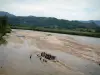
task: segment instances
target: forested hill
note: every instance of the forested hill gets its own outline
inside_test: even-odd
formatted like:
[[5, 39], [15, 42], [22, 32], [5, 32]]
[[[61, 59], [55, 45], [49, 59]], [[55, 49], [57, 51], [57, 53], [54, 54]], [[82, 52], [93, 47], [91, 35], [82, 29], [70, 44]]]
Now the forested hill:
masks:
[[13, 25], [11, 26], [17, 26], [15, 25], [19, 26], [24, 25], [22, 26], [40, 27], [54, 29], [70, 29], [78, 31], [87, 31], [92, 32], [99, 31], [100, 29], [100, 28], [96, 23], [92, 21], [88, 23], [89, 22], [84, 23], [79, 21], [72, 21], [61, 19], [59, 19], [51, 17], [42, 17], [28, 16], [15, 16], [6, 12], [7, 13], [3, 12], [1, 13], [5, 13], [6, 16], [8, 16], [8, 20], [9, 24]]
[[91, 20], [87, 21], [79, 21], [85, 23], [89, 23], [93, 22], [97, 24], [99, 27], [100, 25], [100, 20]]
[[77, 21], [71, 21], [60, 19], [53, 18], [49, 17], [48, 18], [46, 17], [37, 17], [31, 16], [23, 17], [25, 16], [21, 17], [9, 17], [9, 23], [13, 25], [30, 25], [39, 26], [48, 27], [53, 28], [51, 27], [64, 28], [72, 29], [75, 28], [97, 28], [98, 27], [94, 22], [88, 23], [84, 23]]
[[7, 12], [1, 11], [0, 12], [0, 16], [5, 16], [6, 15], [8, 17], [14, 17], [16, 16]]
[[42, 17], [28, 16], [24, 17], [26, 16], [19, 16], [15, 17], [9, 17], [9, 23], [12, 25], [23, 25], [27, 26], [25, 25], [37, 27], [51, 28], [56, 29], [54, 28], [59, 29], [71, 29], [81, 31], [98, 31], [100, 28], [97, 24], [93, 22], [87, 23], [83, 23], [79, 21], [72, 21], [61, 19], [54, 18], [50, 17], [46, 18], [48, 17]]

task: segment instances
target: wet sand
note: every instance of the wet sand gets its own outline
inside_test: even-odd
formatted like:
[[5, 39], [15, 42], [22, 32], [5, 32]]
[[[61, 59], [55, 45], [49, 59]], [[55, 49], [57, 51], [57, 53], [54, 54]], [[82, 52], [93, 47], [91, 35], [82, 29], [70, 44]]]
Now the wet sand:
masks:
[[[80, 42], [78, 39], [73, 38], [73, 36], [62, 34], [50, 33], [46, 32], [42, 32], [26, 30], [13, 30], [12, 32], [7, 39], [8, 43], [7, 45], [1, 45], [0, 48], [0, 75], [37, 75], [100, 75], [100, 66], [95, 62], [98, 62], [100, 59], [100, 46], [99, 44], [95, 45], [90, 43], [90, 44]], [[55, 62], [48, 60], [46, 61], [48, 62], [44, 62], [37, 57], [37, 53], [38, 54], [42, 52], [46, 52], [51, 54], [57, 57], [57, 60], [60, 62]], [[30, 55], [32, 54], [31, 61], [30, 59]]]

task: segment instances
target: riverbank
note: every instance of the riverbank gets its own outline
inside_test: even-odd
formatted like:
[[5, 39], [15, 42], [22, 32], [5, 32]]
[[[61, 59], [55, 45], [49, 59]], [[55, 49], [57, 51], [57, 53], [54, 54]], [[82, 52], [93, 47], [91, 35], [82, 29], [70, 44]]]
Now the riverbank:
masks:
[[100, 38], [100, 33], [98, 32], [89, 32], [77, 31], [69, 29], [54, 29], [46, 28], [38, 27], [34, 27], [20, 26], [13, 26], [10, 28], [14, 29], [18, 29], [29, 30], [33, 30], [45, 32], [50, 32], [54, 33], [67, 34], [76, 35], [85, 36], [96, 37]]

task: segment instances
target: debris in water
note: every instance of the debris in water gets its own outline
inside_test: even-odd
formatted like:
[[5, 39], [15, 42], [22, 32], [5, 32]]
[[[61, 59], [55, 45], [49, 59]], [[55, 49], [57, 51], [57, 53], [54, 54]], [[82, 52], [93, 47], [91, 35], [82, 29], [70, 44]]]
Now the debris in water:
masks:
[[30, 60], [32, 57], [32, 53], [30, 56]]
[[97, 63], [100, 67], [100, 61], [99, 61]]
[[38, 57], [41, 61], [46, 62], [49, 60], [54, 60], [52, 61], [57, 62], [56, 57], [57, 56], [54, 56], [45, 52], [41, 52], [40, 54], [37, 54]]
[[57, 57], [50, 54], [43, 52], [41, 52], [41, 56], [49, 60], [55, 60], [56, 58]]
[[43, 62], [47, 62], [47, 60], [45, 59], [43, 59]]

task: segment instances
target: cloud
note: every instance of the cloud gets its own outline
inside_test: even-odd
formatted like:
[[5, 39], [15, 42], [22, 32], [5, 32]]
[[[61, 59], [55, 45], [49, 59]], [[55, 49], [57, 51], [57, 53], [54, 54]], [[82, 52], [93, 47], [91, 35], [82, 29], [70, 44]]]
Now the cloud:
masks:
[[97, 20], [99, 19], [100, 21], [100, 15], [99, 17], [100, 9], [100, 3], [99, 5], [100, 1], [100, 0], [3, 0], [1, 1], [0, 2], [0, 10], [5, 11], [7, 11], [16, 15], [24, 16], [27, 15], [42, 16], [49, 17], [53, 17], [65, 19], [74, 20]]

